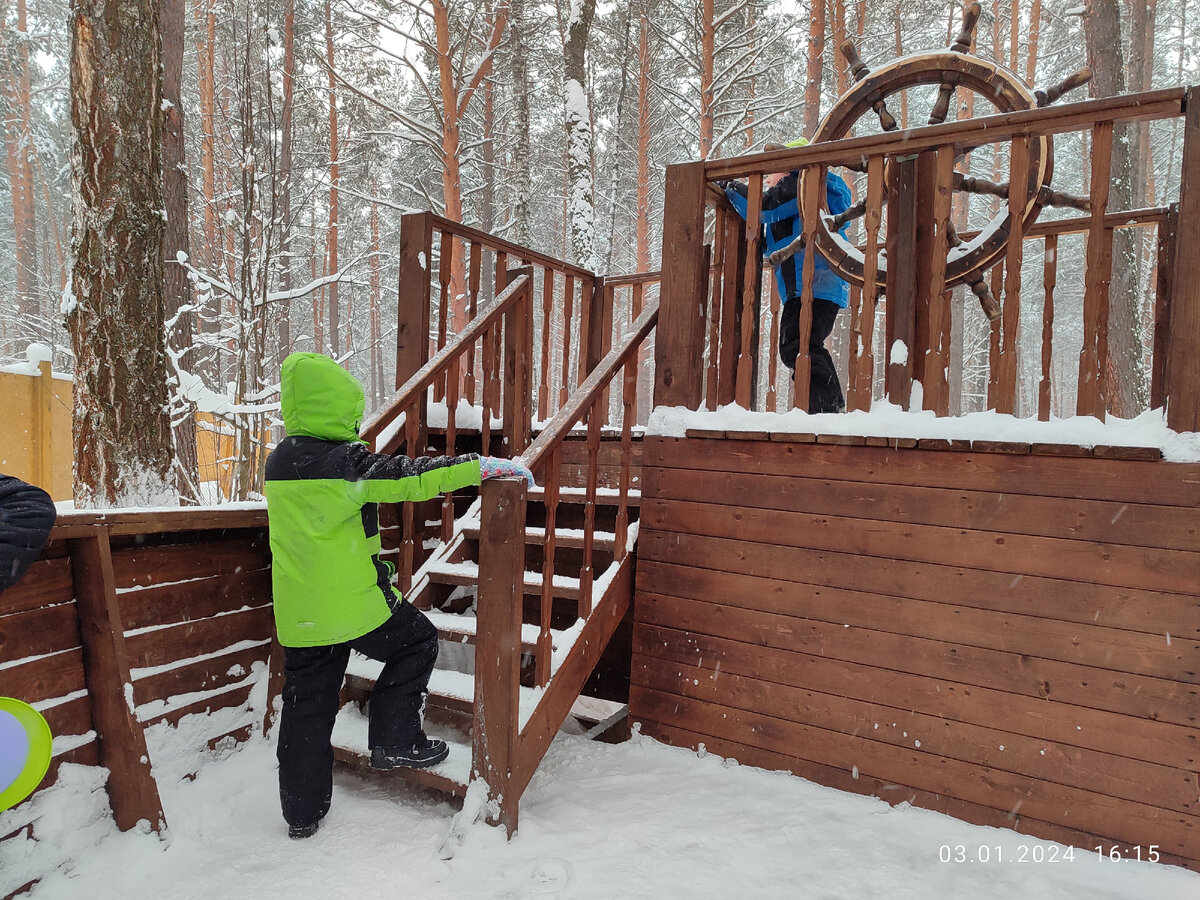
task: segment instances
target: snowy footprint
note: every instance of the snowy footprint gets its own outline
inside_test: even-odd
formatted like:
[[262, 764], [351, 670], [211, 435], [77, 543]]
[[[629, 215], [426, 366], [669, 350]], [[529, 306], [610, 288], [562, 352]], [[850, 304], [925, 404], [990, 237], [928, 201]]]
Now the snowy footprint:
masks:
[[561, 893], [569, 886], [572, 880], [572, 867], [569, 861], [559, 858], [541, 858], [533, 861], [530, 877], [529, 894], [538, 897], [554, 896], [558, 897], [565, 896]]

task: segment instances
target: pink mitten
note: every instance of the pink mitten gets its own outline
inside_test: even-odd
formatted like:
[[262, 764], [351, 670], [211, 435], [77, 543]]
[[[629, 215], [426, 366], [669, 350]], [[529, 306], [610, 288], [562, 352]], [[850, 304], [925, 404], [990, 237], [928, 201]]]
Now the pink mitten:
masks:
[[517, 477], [524, 478], [527, 482], [529, 487], [533, 487], [535, 483], [534, 477], [528, 468], [522, 464], [513, 460], [486, 456], [480, 456], [481, 478], [485, 480], [497, 477]]

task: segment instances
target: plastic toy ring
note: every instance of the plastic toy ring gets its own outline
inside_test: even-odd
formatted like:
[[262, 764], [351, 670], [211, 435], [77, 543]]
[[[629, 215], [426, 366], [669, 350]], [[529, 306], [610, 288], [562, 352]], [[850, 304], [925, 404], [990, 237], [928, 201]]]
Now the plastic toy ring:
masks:
[[36, 789], [46, 774], [52, 757], [52, 735], [45, 718], [33, 707], [19, 700], [0, 696], [0, 811], [6, 810], [20, 803]]

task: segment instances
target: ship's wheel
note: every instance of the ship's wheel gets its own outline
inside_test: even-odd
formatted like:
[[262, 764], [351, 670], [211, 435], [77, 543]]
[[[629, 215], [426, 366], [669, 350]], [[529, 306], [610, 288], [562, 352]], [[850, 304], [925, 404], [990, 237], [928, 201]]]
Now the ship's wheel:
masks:
[[[971, 91], [1000, 113], [1044, 107], [1091, 79], [1090, 69], [1082, 69], [1051, 89], [1031, 91], [1015, 74], [995, 63], [969, 53], [980, 12], [979, 2], [965, 7], [960, 33], [948, 50], [904, 56], [873, 72], [860, 59], [851, 41], [845, 41], [840, 48], [857, 82], [837, 101], [818, 127], [812, 141], [833, 141], [855, 134], [874, 115], [884, 132], [896, 132], [901, 126], [888, 107], [888, 100], [923, 84], [939, 86], [926, 124], [943, 123], [959, 91]], [[1002, 203], [988, 222], [966, 243], [950, 228], [945, 277], [946, 288], [963, 283], [971, 285], [989, 319], [998, 318], [1001, 309], [984, 282], [983, 273], [1003, 255], [1013, 230], [1013, 213]], [[1052, 190], [1053, 150], [1050, 136], [1036, 136], [1027, 142], [1028, 199], [1020, 213], [1021, 227], [1016, 233], [1025, 233], [1045, 206], [1067, 206], [1087, 211], [1088, 200]], [[864, 252], [838, 233], [845, 224], [867, 212], [865, 199], [834, 218], [824, 210], [813, 239], [832, 268], [848, 281], [864, 285]], [[955, 171], [953, 191], [1008, 199], [1010, 184], [969, 176]], [[875, 285], [886, 284], [887, 266], [886, 252], [878, 253]], [[771, 258], [776, 265], [792, 248], [784, 248]], [[819, 191], [823, 207], [826, 192]], [[805, 170], [804, 178], [816, 174]]]

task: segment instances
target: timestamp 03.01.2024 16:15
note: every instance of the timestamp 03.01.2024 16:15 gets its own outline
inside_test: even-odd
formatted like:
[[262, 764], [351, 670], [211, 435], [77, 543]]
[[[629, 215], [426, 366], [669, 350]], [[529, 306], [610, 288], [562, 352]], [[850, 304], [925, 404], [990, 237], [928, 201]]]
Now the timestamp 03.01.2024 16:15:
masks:
[[[1079, 854], [1087, 855], [1088, 851], [1065, 845], [1033, 843], [1013, 845], [983, 845], [943, 844], [938, 849], [939, 861], [945, 863], [1053, 863], [1074, 862]], [[1131, 860], [1157, 862], [1160, 858], [1159, 845], [1137, 845], [1123, 846], [1117, 845], [1092, 847], [1090, 852], [1102, 860], [1117, 861]]]

